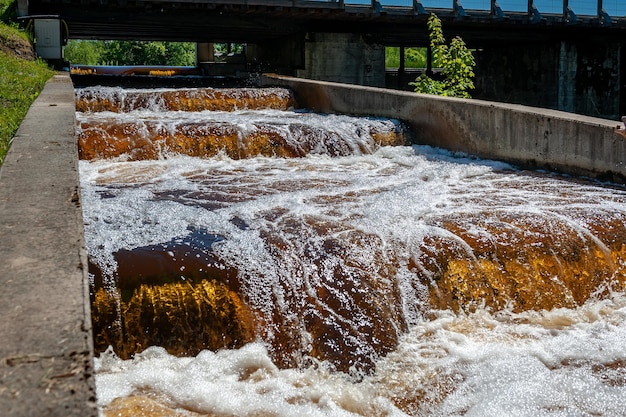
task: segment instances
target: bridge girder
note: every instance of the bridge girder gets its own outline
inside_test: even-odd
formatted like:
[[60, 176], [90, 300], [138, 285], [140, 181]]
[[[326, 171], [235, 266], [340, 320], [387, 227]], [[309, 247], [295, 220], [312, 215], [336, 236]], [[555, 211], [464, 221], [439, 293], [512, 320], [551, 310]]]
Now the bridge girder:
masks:
[[[29, 0], [28, 15], [57, 15], [67, 23], [70, 38], [87, 39], [148, 40], [260, 43], [291, 36], [302, 36], [308, 32], [360, 33], [371, 42], [387, 45], [425, 45], [429, 42], [426, 24], [429, 13], [417, 13], [416, 8], [384, 7], [346, 5], [342, 2], [328, 2], [293, 0], [179, 0], [175, 1], [155, 0]], [[626, 33], [626, 21], [613, 21], [609, 26], [595, 18], [579, 19], [574, 23], [564, 20], [562, 15], [544, 16], [538, 22], [526, 13], [510, 13], [504, 16], [474, 11], [461, 16], [451, 10], [436, 10], [442, 20], [446, 37], [461, 36], [470, 47], [478, 48], [484, 45], [538, 42], [557, 39], [561, 40], [584, 39], [621, 41]]]

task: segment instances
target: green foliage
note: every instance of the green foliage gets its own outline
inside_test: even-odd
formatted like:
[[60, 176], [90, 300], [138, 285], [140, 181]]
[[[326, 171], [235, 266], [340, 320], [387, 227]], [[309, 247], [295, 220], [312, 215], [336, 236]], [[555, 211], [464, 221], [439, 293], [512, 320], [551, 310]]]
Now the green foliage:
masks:
[[196, 65], [196, 44], [191, 42], [164, 42], [165, 47], [168, 58], [166, 65], [187, 66], [192, 66]]
[[195, 43], [189, 43], [164, 42], [128, 41], [105, 41], [102, 54], [100, 59], [101, 64], [112, 65], [160, 65], [187, 66], [195, 64]]
[[16, 18], [15, 0], [0, 0], [0, 19], [3, 23], [8, 24], [12, 22]]
[[0, 41], [6, 44], [11, 41], [11, 38], [20, 38], [26, 40], [30, 40], [30, 39], [27, 33], [19, 30], [19, 24], [15, 21], [16, 15], [16, 0], [0, 0], [0, 22], [3, 22], [0, 26]]
[[427, 48], [406, 48], [405, 53], [405, 62], [406, 60], [405, 66], [408, 68], [422, 68], [426, 67], [427, 63]]
[[[426, 48], [405, 48], [405, 68], [422, 68], [426, 67], [426, 55], [427, 53]], [[398, 68], [400, 63], [400, 47], [386, 47], [385, 54], [386, 64], [386, 68]]]
[[65, 58], [73, 64], [84, 65], [156, 65], [179, 66], [190, 66], [195, 65], [195, 44], [188, 42], [183, 43], [175, 42], [119, 41], [104, 41], [70, 40], [65, 48]]
[[[0, 166], [8, 150], [12, 139], [20, 124], [32, 103], [36, 98], [46, 82], [54, 73], [43, 61], [32, 61], [19, 58], [0, 49]], [[15, 0], [0, 0], [0, 15], [3, 23], [0, 23], [0, 44], [8, 50], [17, 50], [29, 46], [28, 36], [24, 32], [17, 29], [18, 25], [12, 20], [15, 15]]]
[[471, 97], [468, 91], [474, 89], [473, 79], [474, 75], [475, 60], [472, 53], [461, 38], [457, 37], [452, 40], [450, 44], [446, 46], [440, 19], [435, 14], [431, 14], [428, 23], [430, 42], [433, 52], [433, 66], [441, 68], [442, 80], [436, 80], [425, 74], [420, 75], [411, 85], [415, 87], [416, 92], [436, 95], [467, 98]]
[[214, 52], [218, 55], [225, 55], [229, 53], [229, 47], [230, 49], [230, 53], [242, 53], [244, 48], [244, 44], [236, 43], [214, 43]]
[[73, 64], [88, 65], [99, 65], [101, 56], [103, 52], [103, 44], [101, 41], [79, 40], [69, 40], [64, 50], [64, 58]]

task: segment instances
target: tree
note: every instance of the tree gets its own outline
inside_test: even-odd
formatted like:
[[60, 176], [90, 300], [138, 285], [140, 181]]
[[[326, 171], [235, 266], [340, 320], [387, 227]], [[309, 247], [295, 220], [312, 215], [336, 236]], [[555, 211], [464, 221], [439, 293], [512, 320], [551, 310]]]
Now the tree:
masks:
[[101, 56], [103, 52], [103, 43], [99, 41], [81, 40], [69, 40], [64, 50], [64, 56], [71, 64], [88, 65], [96, 65], [100, 64]]
[[195, 66], [195, 44], [190, 42], [170, 42], [122, 41], [102, 41], [70, 40], [65, 48], [65, 58], [73, 64], [94, 65], [157, 65], [180, 66]]
[[436, 80], [425, 74], [420, 75], [411, 85], [415, 87], [415, 92], [438, 95], [467, 98], [471, 97], [468, 91], [474, 89], [473, 79], [474, 75], [475, 60], [472, 53], [460, 37], [456, 37], [451, 41], [450, 45], [446, 45], [442, 29], [441, 21], [434, 13], [428, 18], [428, 24], [430, 43], [433, 53], [433, 66], [441, 68], [442, 80]]
[[166, 56], [165, 65], [182, 66], [192, 66], [196, 65], [196, 48], [195, 43], [187, 42], [164, 42]]

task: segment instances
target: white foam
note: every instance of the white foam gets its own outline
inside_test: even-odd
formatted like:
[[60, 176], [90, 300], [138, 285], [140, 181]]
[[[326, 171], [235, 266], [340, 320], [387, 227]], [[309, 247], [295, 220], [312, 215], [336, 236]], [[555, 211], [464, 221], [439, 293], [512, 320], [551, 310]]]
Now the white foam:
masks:
[[[178, 407], [201, 413], [210, 413], [217, 416], [269, 414], [279, 416], [343, 416], [368, 415], [371, 410], [380, 415], [398, 416], [404, 415], [394, 408], [387, 399], [366, 388], [367, 383], [356, 384], [343, 375], [333, 374], [321, 367], [299, 370], [279, 370], [271, 361], [261, 343], [252, 343], [238, 350], [227, 350], [216, 352], [204, 351], [193, 358], [175, 358], [160, 348], [150, 348], [138, 355], [131, 361], [120, 361], [109, 352], [102, 355], [96, 362], [98, 396], [100, 405], [106, 405], [114, 398], [128, 396], [139, 392], [155, 394]], [[363, 409], [366, 413], [359, 413]], [[359, 389], [350, 389], [355, 386]]]
[[[320, 155], [297, 159], [257, 158], [238, 160], [219, 158], [205, 160], [181, 157], [166, 160], [125, 163], [106, 161], [80, 163], [87, 250], [106, 272], [114, 267], [112, 255], [116, 251], [167, 242], [187, 235], [192, 227], [226, 238], [213, 247], [221, 259], [239, 271], [248, 286], [250, 300], [260, 308], [269, 306], [273, 291], [282, 291], [279, 282], [293, 280], [294, 288], [314, 284], [317, 265], [301, 256], [308, 246], [322, 245], [325, 237], [315, 232], [315, 224], [328, 224], [337, 229], [332, 236], [340, 241], [351, 230], [378, 237], [381, 247], [356, 247], [351, 254], [354, 260], [367, 267], [372, 252], [419, 255], [425, 236], [443, 236], [456, 239], [449, 231], [436, 225], [440, 216], [468, 218], [467, 230], [471, 233], [488, 236], [489, 232], [471, 222], [472, 215], [501, 224], [500, 215], [529, 216], [553, 227], [555, 235], [563, 225], [580, 231], [604, 212], [626, 219], [626, 192], [622, 189], [570, 181], [557, 177], [539, 177], [510, 170], [499, 172], [503, 165], [469, 158], [452, 160], [448, 153], [441, 158], [429, 148], [394, 147], [381, 149], [376, 154], [335, 158]], [[286, 252], [280, 260], [271, 253], [260, 234], [268, 232], [280, 236], [290, 243], [293, 253]], [[422, 296], [402, 284], [408, 323], [414, 322], [417, 316], [411, 312]], [[296, 233], [308, 233], [309, 242], [299, 242], [299, 236], [289, 235], [290, 224], [296, 227]], [[462, 240], [458, 240], [471, 259], [472, 251]], [[397, 276], [413, 274], [401, 268]], [[234, 219], [244, 223], [247, 227], [238, 227]], [[587, 239], [588, 232], [581, 233], [581, 239]], [[326, 262], [344, 262], [328, 258]]]
[[[626, 414], [626, 351], [622, 348], [626, 335], [626, 305], [623, 295], [616, 295], [613, 300], [591, 301], [579, 309], [559, 309], [548, 312], [515, 314], [508, 312], [492, 315], [483, 310], [469, 316], [457, 316], [449, 312], [441, 312], [437, 319], [415, 326], [396, 351], [379, 366], [382, 381], [388, 372], [398, 379], [397, 361], [400, 357], [402, 365], [421, 369], [417, 384], [452, 381], [452, 392], [437, 404], [425, 404], [421, 415], [444, 416], [590, 416], [594, 415], [617, 416]], [[399, 370], [401, 376], [411, 377], [409, 371]]]
[[[162, 94], [167, 93], [183, 100], [209, 98], [225, 92], [231, 98], [252, 98], [273, 97], [284, 100], [290, 98], [292, 93], [288, 89], [271, 87], [263, 88], [248, 88], [244, 89], [234, 88], [227, 89], [223, 88], [216, 89], [212, 88], [182, 88], [178, 89], [164, 88], [145, 89], [98, 86], [75, 89], [75, 95], [78, 100], [115, 103], [117, 112], [163, 112], [168, 110], [168, 105]], [[240, 106], [243, 101], [239, 100]], [[81, 113], [76, 114], [82, 117]]]
[[[77, 130], [79, 135], [83, 129], [93, 129], [87, 122], [93, 122], [110, 124], [131, 123], [137, 125], [137, 133], [149, 138], [151, 131], [165, 131], [174, 135], [178, 129], [185, 130], [184, 126], [195, 125], [208, 125], [228, 131], [235, 127], [240, 139], [250, 137], [261, 129], [275, 133], [289, 144], [290, 148], [297, 150], [302, 154], [371, 154], [379, 148], [372, 132], [402, 132], [403, 128], [399, 121], [379, 118], [359, 118], [341, 115], [328, 115], [299, 111], [257, 110], [183, 112], [174, 111], [160, 112], [149, 110], [137, 110], [125, 113], [114, 113], [106, 111], [94, 113], [77, 113], [78, 126]], [[163, 155], [164, 158], [172, 155]]]
[[548, 312], [506, 313], [491, 314], [483, 310], [468, 316], [441, 311], [435, 319], [416, 324], [401, 341], [398, 349], [379, 362], [375, 373], [360, 380], [331, 372], [322, 363], [303, 369], [279, 370], [270, 360], [262, 344], [252, 343], [238, 350], [205, 351], [192, 358], [175, 358], [160, 348], [150, 348], [129, 361], [119, 360], [109, 352], [96, 359], [96, 378], [99, 404], [102, 408], [114, 398], [132, 395], [154, 395], [163, 402], [192, 411], [220, 416], [249, 416], [267, 413], [277, 416], [400, 416], [407, 415], [393, 405], [393, 400], [413, 400], [408, 413], [419, 416], [509, 416], [524, 417], [557, 416], [623, 416], [626, 412], [626, 351], [623, 347], [626, 339], [626, 303], [623, 295], [615, 295], [612, 299], [590, 302], [578, 309], [560, 309]]

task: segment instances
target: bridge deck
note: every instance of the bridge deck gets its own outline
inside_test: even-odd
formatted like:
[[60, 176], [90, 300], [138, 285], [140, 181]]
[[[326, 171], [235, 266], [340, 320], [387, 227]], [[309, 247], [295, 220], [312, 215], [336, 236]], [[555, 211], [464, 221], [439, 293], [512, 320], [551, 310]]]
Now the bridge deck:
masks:
[[387, 44], [424, 44], [428, 41], [425, 26], [429, 14], [436, 13], [444, 22], [448, 36], [461, 35], [468, 43], [476, 42], [544, 39], [551, 36], [615, 38], [623, 37], [626, 27], [626, 5], [612, 0], [533, 0], [499, 0], [464, 0], [462, 5], [460, 0], [344, 0], [330, 1], [308, 0], [54, 0], [30, 0], [28, 15], [58, 15], [67, 22], [70, 38], [87, 39], [136, 39], [209, 42], [256, 42], [304, 32], [345, 32], [369, 34], [375, 42]]

